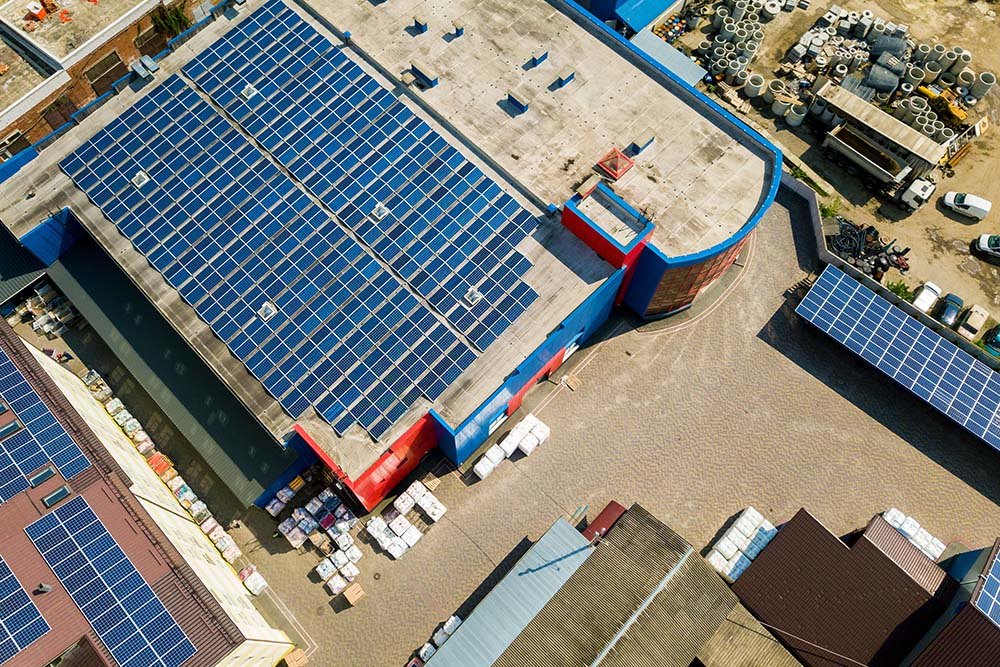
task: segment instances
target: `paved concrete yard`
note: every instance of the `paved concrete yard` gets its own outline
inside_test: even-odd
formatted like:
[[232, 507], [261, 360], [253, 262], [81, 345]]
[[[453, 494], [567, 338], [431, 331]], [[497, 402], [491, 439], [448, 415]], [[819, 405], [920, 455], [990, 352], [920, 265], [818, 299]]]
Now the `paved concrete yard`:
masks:
[[752, 503], [778, 524], [804, 505], [837, 534], [862, 526], [871, 515], [894, 505], [911, 514], [942, 540], [983, 547], [1000, 534], [1000, 459], [987, 445], [967, 435], [795, 317], [784, 295], [813, 269], [806, 228], [792, 230], [788, 209], [776, 204], [760, 226], [747, 268], [726, 299], [702, 316], [635, 327], [630, 321], [612, 320], [607, 341], [579, 351], [569, 364], [581, 384], [575, 392], [549, 384], [539, 386], [527, 399], [554, 431], [551, 439], [530, 458], [502, 464], [488, 480], [468, 486], [456, 473], [446, 474], [436, 492], [450, 511], [400, 563], [366, 550], [360, 581], [369, 595], [357, 608], [342, 611], [307, 574], [317, 557], [286, 551], [281, 540], [272, 540], [273, 519], [254, 509], [238, 534], [249, 554], [318, 645], [312, 661], [323, 666], [381, 667], [399, 665], [512, 553], [540, 535], [556, 517], [588, 504], [591, 519], [608, 499], [639, 501], [701, 549], [730, 516]]

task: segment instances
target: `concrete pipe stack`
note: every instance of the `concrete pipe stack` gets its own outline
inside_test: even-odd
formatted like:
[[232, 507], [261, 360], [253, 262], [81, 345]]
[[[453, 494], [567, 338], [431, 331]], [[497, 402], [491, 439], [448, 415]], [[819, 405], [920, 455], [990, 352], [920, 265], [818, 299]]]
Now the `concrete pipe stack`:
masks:
[[848, 72], [848, 68], [846, 64], [841, 63], [837, 65], [833, 68], [833, 73], [835, 77], [843, 78], [847, 76]]
[[728, 17], [723, 23], [720, 31], [720, 35], [725, 41], [730, 42], [735, 35], [736, 27], [736, 21]]
[[772, 0], [765, 3], [760, 10], [760, 18], [766, 21], [769, 21], [775, 18], [781, 11], [782, 3], [776, 2]]
[[926, 74], [925, 70], [913, 65], [911, 65], [906, 71], [904, 75], [904, 82], [910, 86], [915, 87], [923, 83]]
[[956, 76], [950, 72], [943, 72], [938, 78], [938, 83], [945, 88], [949, 88], [955, 85], [957, 81]]
[[975, 73], [973, 70], [966, 68], [959, 73], [957, 79], [958, 85], [970, 90], [977, 78]]
[[943, 144], [947, 144], [955, 138], [956, 134], [954, 130], [950, 128], [945, 127], [940, 130], [935, 136], [935, 140], [939, 143]]
[[810, 113], [814, 115], [821, 115], [827, 108], [827, 101], [817, 96], [813, 98], [813, 99], [811, 104], [809, 108]]
[[904, 81], [900, 84], [899, 91], [900, 95], [905, 98], [913, 94], [914, 90], [914, 86], [909, 83]]
[[970, 95], [978, 99], [982, 99], [989, 94], [996, 84], [996, 75], [990, 72], [981, 72], [970, 89]]
[[939, 61], [928, 61], [924, 66], [924, 70], [925, 74], [923, 80], [924, 83], [931, 83], [937, 80], [942, 71], [942, 67]]
[[749, 73], [745, 70], [741, 70], [735, 74], [733, 83], [735, 87], [739, 88], [743, 88], [747, 83], [749, 77]]
[[930, 55], [927, 62], [935, 61], [934, 62], [940, 61], [944, 55], [947, 51], [946, 47], [941, 44], [935, 44], [932, 48]]
[[774, 102], [776, 94], [784, 95], [786, 93], [784, 82], [780, 80], [774, 79], [769, 82], [763, 92], [763, 99], [765, 103], [770, 104]]
[[945, 53], [939, 61], [943, 72], [945, 71], [949, 71], [951, 67], [953, 67], [958, 59], [958, 55], [952, 50]]
[[801, 125], [806, 115], [808, 108], [804, 105], [794, 105], [787, 111], [786, 120], [789, 126], [795, 127]]
[[898, 120], [905, 122], [904, 119], [906, 114], [909, 110], [909, 100], [903, 99], [897, 106], [894, 110], [892, 116]]
[[747, 83], [744, 89], [744, 94], [749, 98], [755, 98], [760, 95], [765, 85], [765, 80], [763, 75], [751, 73], [748, 78]]
[[715, 30], [720, 31], [725, 20], [730, 17], [730, 11], [725, 5], [717, 8], [715, 15], [713, 16], [712, 25]]
[[[957, 54], [957, 58], [948, 71], [958, 76], [963, 71], [971, 65], [972, 59], [972, 54], [966, 51]], [[956, 47], [958, 50], [960, 47]]]
[[792, 104], [782, 99], [774, 99], [771, 108], [772, 113], [779, 117], [783, 117], [789, 110]]
[[913, 53], [913, 58], [916, 62], [923, 63], [927, 61], [931, 53], [931, 46], [927, 44], [921, 43], [916, 48]]

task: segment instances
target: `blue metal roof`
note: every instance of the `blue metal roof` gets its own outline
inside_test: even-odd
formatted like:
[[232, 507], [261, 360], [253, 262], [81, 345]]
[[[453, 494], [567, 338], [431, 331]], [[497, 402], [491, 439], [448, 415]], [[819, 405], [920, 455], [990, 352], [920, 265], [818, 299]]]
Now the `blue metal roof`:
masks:
[[673, 4], [676, 0], [629, 0], [616, 9], [616, 16], [635, 32], [640, 32], [652, 23]]
[[707, 73], [703, 68], [672, 46], [668, 44], [649, 30], [643, 30], [631, 39], [632, 44], [662, 65], [683, 81], [692, 87], [702, 79]]
[[594, 548], [574, 527], [561, 517], [527, 552], [477, 607], [445, 644], [427, 663], [427, 667], [463, 667], [492, 664], [587, 558]]

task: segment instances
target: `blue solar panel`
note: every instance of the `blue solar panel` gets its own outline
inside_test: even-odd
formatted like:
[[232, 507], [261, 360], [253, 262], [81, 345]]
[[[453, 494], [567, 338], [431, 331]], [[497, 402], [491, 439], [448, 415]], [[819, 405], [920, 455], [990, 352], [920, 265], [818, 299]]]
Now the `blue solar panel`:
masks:
[[25, 531], [112, 656], [121, 667], [178, 667], [196, 652], [194, 646], [83, 498], [78, 495], [28, 526]]
[[24, 589], [13, 574], [4, 560], [0, 556], [0, 664], [4, 663], [46, 633], [50, 628]]
[[0, 502], [4, 502], [29, 487], [27, 477], [47, 463], [52, 463], [65, 479], [70, 479], [90, 466], [90, 462], [6, 354], [0, 349], [0, 400], [16, 417], [22, 428], [0, 441]]
[[995, 371], [925, 326], [835, 267], [828, 265], [796, 310], [798, 314], [963, 427], [995, 448], [1000, 450], [1000, 424], [997, 417], [1000, 406], [1000, 378]]
[[975, 606], [987, 616], [996, 625], [1000, 626], [1000, 558], [995, 557], [984, 571], [982, 581], [978, 593], [973, 601]]

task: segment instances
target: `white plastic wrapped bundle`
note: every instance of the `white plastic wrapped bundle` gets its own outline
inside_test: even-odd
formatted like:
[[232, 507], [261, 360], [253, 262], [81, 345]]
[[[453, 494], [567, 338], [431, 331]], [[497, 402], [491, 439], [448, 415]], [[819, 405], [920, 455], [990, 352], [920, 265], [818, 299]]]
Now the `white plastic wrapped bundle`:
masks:
[[345, 553], [350, 562], [357, 563], [360, 561], [363, 556], [363, 554], [357, 545], [353, 545], [347, 549]]
[[927, 551], [932, 560], [938, 560], [946, 549], [946, 545], [941, 541], [936, 538], [932, 538], [931, 543]]
[[502, 450], [506, 458], [508, 458], [516, 451], [521, 438], [514, 438], [509, 435], [499, 442], [498, 445]]
[[738, 547], [730, 540], [727, 537], [723, 536], [713, 545], [713, 549], [719, 552], [726, 560], [730, 560], [738, 551]]
[[453, 615], [445, 622], [442, 628], [449, 636], [453, 634], [459, 628], [462, 623], [462, 619], [456, 615]]
[[351, 561], [344, 551], [338, 549], [332, 553], [329, 559], [334, 566], [338, 570], [349, 562]]
[[266, 511], [273, 517], [277, 517], [280, 513], [287, 505], [278, 498], [273, 498], [265, 507]]
[[909, 539], [914, 539], [919, 531], [920, 529], [920, 525], [918, 521], [911, 516], [907, 516], [898, 528], [899, 532]]
[[439, 502], [435, 500], [434, 504], [427, 508], [426, 512], [429, 519], [433, 522], [439, 521], [447, 511], [445, 506]]
[[734, 527], [741, 533], [748, 538], [752, 537], [757, 527], [750, 519], [741, 516], [734, 524]]
[[340, 574], [346, 581], [351, 582], [360, 574], [360, 569], [354, 563], [348, 562], [339, 569]]
[[333, 532], [338, 535], [346, 534], [350, 529], [350, 523], [345, 520], [339, 520], [335, 522], [333, 528]]
[[405, 554], [409, 547], [402, 539], [397, 537], [391, 541], [386, 550], [395, 559], [400, 559]]
[[532, 427], [530, 434], [537, 439], [539, 444], [545, 443], [550, 434], [550, 428], [543, 423], [539, 422]]
[[143, 429], [139, 429], [131, 434], [131, 438], [136, 445], [143, 442], [152, 442], [150, 437]]
[[747, 547], [742, 550], [745, 556], [751, 560], [755, 559], [759, 554], [763, 547], [757, 542], [751, 540]]
[[133, 415], [126, 409], [122, 409], [114, 415], [113, 419], [121, 428], [126, 423], [133, 419]]
[[104, 406], [106, 410], [112, 417], [125, 408], [122, 401], [117, 398], [113, 398], [105, 403]]
[[213, 541], [216, 547], [219, 551], [223, 551], [234, 544], [234, 542], [232, 538], [226, 534], [224, 534], [218, 539]]
[[408, 547], [412, 547], [421, 539], [422, 535], [421, 531], [415, 526], [412, 525], [400, 536]]
[[252, 595], [258, 595], [266, 589], [268, 585], [265, 579], [260, 573], [255, 571], [244, 579], [243, 583]]
[[366, 524], [366, 530], [370, 536], [377, 538], [386, 528], [388, 524], [380, 517], [376, 516], [369, 520]]
[[493, 445], [485, 453], [483, 458], [488, 460], [496, 466], [506, 458], [504, 450], [497, 445]]
[[740, 518], [744, 518], [748, 520], [756, 527], [760, 526], [764, 518], [760, 512], [752, 506], [749, 506], [741, 513]]
[[432, 643], [428, 642], [421, 647], [418, 651], [418, 656], [422, 662], [426, 662], [436, 653], [437, 649]]
[[766, 519], [764, 519], [759, 526], [759, 531], [766, 540], [765, 543], [770, 541], [778, 532], [774, 525]]
[[895, 528], [899, 529], [906, 518], [906, 515], [901, 511], [894, 507], [892, 507], [883, 513], [883, 519]]
[[315, 571], [322, 581], [326, 581], [337, 572], [338, 567], [334, 565], [330, 558], [324, 558], [319, 562], [315, 568]]
[[750, 543], [750, 538], [739, 530], [736, 526], [732, 526], [724, 535], [724, 538], [729, 540], [731, 542], [741, 551], [745, 549]]
[[122, 427], [125, 433], [131, 437], [131, 435], [143, 429], [139, 421], [133, 418], [127, 422]]
[[220, 527], [218, 523], [214, 517], [210, 517], [202, 523], [200, 527], [203, 533], [207, 535], [211, 534], [215, 529]]
[[925, 551], [931, 544], [933, 537], [927, 530], [921, 527], [913, 539], [913, 541], [920, 549]]
[[333, 595], [339, 595], [348, 585], [344, 578], [338, 574], [332, 576], [325, 584], [329, 592]]
[[733, 581], [737, 580], [749, 566], [751, 562], [743, 553], [737, 553], [730, 561], [730, 569], [728, 574]]
[[495, 466], [487, 457], [483, 456], [473, 467], [473, 471], [480, 480], [486, 479], [494, 471]]
[[426, 486], [418, 480], [416, 480], [407, 488], [406, 492], [413, 500], [418, 500], [428, 492]]
[[241, 551], [234, 543], [222, 551], [222, 555], [224, 560], [231, 564], [242, 555]]
[[351, 535], [346, 533], [337, 535], [335, 542], [340, 550], [345, 551], [354, 545], [354, 541]]
[[322, 501], [317, 497], [313, 497], [315, 498], [310, 499], [305, 506], [306, 511], [315, 517], [323, 508]]
[[721, 553], [713, 549], [712, 549], [706, 557], [706, 560], [709, 564], [717, 573], [721, 573], [728, 563], [727, 559], [723, 557]]
[[537, 438], [530, 433], [524, 437], [519, 444], [518, 447], [526, 456], [530, 455], [538, 446], [539, 443]]
[[445, 632], [443, 628], [439, 628], [434, 634], [432, 638], [433, 643], [439, 648], [441, 648], [450, 636], [449, 634]]
[[414, 507], [415, 503], [414, 499], [407, 493], [403, 491], [393, 502], [394, 508], [402, 514], [406, 514], [408, 512]]
[[437, 499], [435, 495], [428, 490], [418, 501], [417, 499], [417, 504], [420, 508], [426, 512], [428, 509], [430, 507], [437, 503]]
[[395, 535], [400, 536], [412, 525], [403, 515], [398, 515], [389, 525], [389, 527]]

